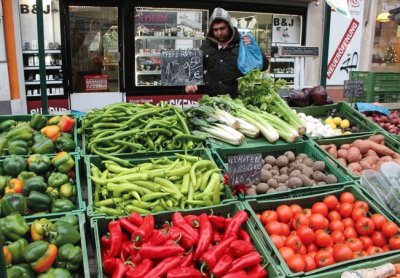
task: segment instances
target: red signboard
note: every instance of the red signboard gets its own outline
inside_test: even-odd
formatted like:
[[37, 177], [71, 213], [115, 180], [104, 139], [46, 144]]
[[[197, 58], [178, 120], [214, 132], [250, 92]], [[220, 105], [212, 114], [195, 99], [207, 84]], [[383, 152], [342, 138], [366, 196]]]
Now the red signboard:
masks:
[[189, 95], [166, 95], [144, 96], [127, 96], [126, 98], [127, 102], [134, 103], [145, 103], [150, 102], [148, 103], [156, 104], [160, 102], [161, 101], [163, 101], [172, 105], [182, 107], [188, 107], [196, 105], [198, 101], [202, 96], [201, 94], [191, 94]]
[[105, 92], [109, 90], [108, 85], [108, 75], [104, 74], [100, 74], [102, 75], [86, 75], [82, 78], [84, 78], [84, 91], [87, 92]]
[[[69, 103], [67, 98], [63, 99], [48, 99], [48, 113], [51, 114], [64, 112], [69, 111]], [[29, 114], [36, 113], [42, 113], [41, 102], [40, 100], [27, 100], [27, 109]]]

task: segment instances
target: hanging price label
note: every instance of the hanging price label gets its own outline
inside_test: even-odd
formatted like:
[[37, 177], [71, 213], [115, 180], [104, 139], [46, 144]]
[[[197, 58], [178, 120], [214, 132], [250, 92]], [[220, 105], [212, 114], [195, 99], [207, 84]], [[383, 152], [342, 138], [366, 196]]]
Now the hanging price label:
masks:
[[228, 156], [228, 168], [229, 182], [231, 186], [249, 184], [256, 184], [260, 182], [261, 171], [263, 164], [262, 154], [251, 154]]

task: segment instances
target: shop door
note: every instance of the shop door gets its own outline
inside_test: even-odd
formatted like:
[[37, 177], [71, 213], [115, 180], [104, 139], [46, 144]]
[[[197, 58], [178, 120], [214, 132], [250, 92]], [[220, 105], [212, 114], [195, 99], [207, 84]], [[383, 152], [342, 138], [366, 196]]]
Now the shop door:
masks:
[[121, 61], [120, 57], [122, 57], [120, 38], [119, 34], [121, 30], [119, 26], [118, 12], [119, 8], [114, 6], [86, 6], [68, 5], [67, 32], [67, 44], [69, 44], [69, 57], [71, 74], [70, 79], [70, 86], [72, 93], [88, 92], [121, 92], [120, 82], [121, 78]]

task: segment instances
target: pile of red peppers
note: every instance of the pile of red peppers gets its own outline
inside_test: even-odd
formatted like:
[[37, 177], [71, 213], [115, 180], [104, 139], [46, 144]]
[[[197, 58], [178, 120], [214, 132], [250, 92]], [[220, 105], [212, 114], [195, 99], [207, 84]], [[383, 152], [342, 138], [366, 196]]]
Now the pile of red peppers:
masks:
[[249, 234], [241, 227], [248, 217], [246, 211], [238, 211], [233, 217], [229, 218], [203, 213], [198, 216], [191, 214], [184, 216], [179, 212], [172, 213], [172, 222], [165, 222], [158, 230], [155, 226], [155, 221], [153, 215], [149, 214], [143, 217], [136, 213], [132, 213], [129, 217], [123, 217], [108, 223], [108, 234], [101, 236], [101, 248], [103, 272], [109, 277], [116, 278], [152, 278], [157, 277], [178, 278], [191, 277], [189, 278], [214, 277], [235, 278], [248, 277], [255, 278], [268, 277], [268, 271], [261, 265], [262, 259], [259, 253], [254, 249]]

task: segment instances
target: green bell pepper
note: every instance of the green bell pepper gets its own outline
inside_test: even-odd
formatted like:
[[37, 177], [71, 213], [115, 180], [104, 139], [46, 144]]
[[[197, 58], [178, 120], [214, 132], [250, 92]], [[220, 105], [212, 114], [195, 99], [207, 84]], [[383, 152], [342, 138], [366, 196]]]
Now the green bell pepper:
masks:
[[45, 218], [41, 218], [41, 219], [34, 220], [34, 222], [32, 223], [30, 228], [32, 240], [36, 241], [38, 240], [42, 240], [47, 234], [48, 230], [49, 230], [53, 227], [53, 223], [49, 220]]
[[64, 198], [69, 199], [73, 201], [76, 199], [76, 185], [74, 185], [70, 183], [64, 183], [60, 188], [59, 192], [61, 197]]
[[51, 201], [51, 199], [47, 194], [36, 191], [31, 191], [28, 198], [27, 199], [27, 204], [29, 209], [35, 212], [39, 212], [48, 211], [50, 207]]
[[0, 123], [0, 132], [6, 132], [10, 130], [16, 126], [17, 124], [18, 123], [14, 120], [11, 119], [7, 120], [6, 120]]
[[6, 148], [8, 144], [8, 140], [6, 136], [0, 136], [0, 155], [3, 155], [3, 152]]
[[26, 170], [26, 162], [24, 157], [23, 156], [15, 155], [10, 155], [4, 159], [3, 166], [3, 170], [5, 174], [15, 177], [22, 171]]
[[9, 141], [8, 144], [8, 152], [9, 154], [20, 155], [27, 155], [29, 152], [29, 147], [27, 142], [23, 140], [18, 139], [18, 140]]
[[7, 247], [12, 256], [12, 264], [19, 264], [24, 262], [24, 255], [27, 245], [28, 247], [28, 242], [25, 238], [21, 238], [7, 245]]
[[25, 219], [19, 214], [12, 214], [0, 219], [0, 231], [4, 236], [7, 239], [15, 241], [21, 238], [29, 231], [29, 227]]
[[35, 272], [34, 272], [28, 264], [17, 264], [19, 265], [14, 265], [9, 268], [7, 268], [7, 277], [10, 278], [35, 278], [36, 276]]
[[43, 173], [47, 171], [50, 168], [51, 164], [50, 158], [44, 155], [40, 154], [33, 154], [32, 156], [31, 154], [27, 160], [27, 163], [30, 171], [31, 171], [37, 174]]
[[45, 192], [47, 188], [47, 184], [45, 182], [43, 177], [41, 176], [35, 176], [25, 180], [23, 188], [23, 193], [26, 197], [32, 191]]
[[0, 204], [3, 216], [6, 216], [14, 213], [18, 213], [24, 215], [27, 213], [27, 201], [25, 197], [20, 193], [9, 193], [4, 195], [2, 199], [0, 200]]
[[39, 131], [40, 130], [47, 125], [48, 120], [47, 119], [44, 115], [35, 113], [35, 114], [32, 115], [30, 122], [30, 127], [34, 129]]
[[69, 215], [64, 216], [58, 219], [57, 222], [65, 222], [70, 224], [76, 228], [74, 229], [78, 229], [79, 219], [76, 215], [69, 214]]
[[19, 139], [27, 141], [32, 139], [33, 135], [33, 131], [31, 127], [26, 123], [25, 123], [17, 125], [8, 132], [7, 136], [9, 140], [17, 140]]
[[23, 171], [18, 174], [17, 178], [21, 180], [25, 183], [25, 181], [32, 177], [34, 177], [37, 175], [33, 172], [25, 171]]
[[60, 212], [68, 212], [73, 210], [76, 209], [76, 205], [69, 200], [67, 199], [56, 199], [52, 204], [51, 212], [55, 213]]
[[46, 193], [51, 199], [52, 200], [54, 201], [60, 198], [60, 194], [58, 189], [56, 188], [51, 187], [47, 187], [46, 192]]
[[38, 240], [29, 244], [26, 249], [24, 256], [25, 261], [29, 263], [31, 267], [34, 271], [39, 273], [47, 271], [52, 266], [55, 261], [57, 254], [57, 247], [54, 245], [42, 240]]
[[46, 137], [44, 137], [44, 138], [34, 143], [34, 144], [31, 149], [32, 149], [32, 152], [38, 154], [45, 154], [54, 153], [55, 151], [55, 147], [54, 142], [50, 139]]
[[52, 159], [52, 163], [55, 168], [60, 172], [64, 173], [68, 173], [73, 168], [75, 164], [74, 160], [69, 153], [63, 151], [59, 153]]
[[48, 186], [55, 188], [59, 188], [64, 184], [69, 182], [69, 178], [66, 174], [58, 172], [52, 172], [49, 177], [48, 180]]
[[61, 117], [60, 115], [58, 115], [51, 117], [48, 121], [48, 125], [57, 125]]
[[78, 269], [82, 263], [83, 255], [82, 256], [82, 251], [80, 246], [74, 246], [73, 244], [67, 243], [69, 244], [62, 245], [58, 250], [56, 262], [56, 266], [59, 267], [66, 269], [69, 271], [73, 271]]
[[36, 143], [46, 138], [48, 138], [40, 132], [36, 131], [34, 131], [33, 138], [32, 137], [33, 143]]
[[80, 239], [80, 234], [78, 230], [72, 225], [69, 223], [62, 221], [57, 221], [53, 226], [49, 233], [50, 237], [50, 242], [58, 247], [68, 243], [74, 244], [78, 242]]
[[62, 133], [62, 135], [58, 138], [55, 140], [56, 148], [58, 151], [63, 151], [70, 152], [75, 151], [76, 145], [73, 139], [66, 133]]
[[3, 193], [8, 181], [8, 177], [6, 176], [0, 175], [0, 197], [2, 194]]
[[38, 276], [38, 278], [72, 278], [72, 277], [71, 273], [67, 270], [62, 268], [51, 268], [45, 273], [43, 273]]

